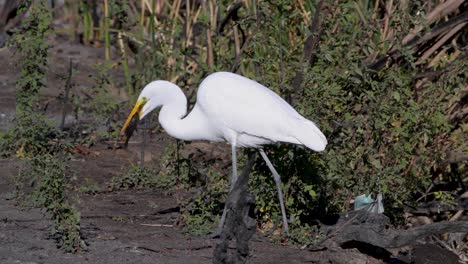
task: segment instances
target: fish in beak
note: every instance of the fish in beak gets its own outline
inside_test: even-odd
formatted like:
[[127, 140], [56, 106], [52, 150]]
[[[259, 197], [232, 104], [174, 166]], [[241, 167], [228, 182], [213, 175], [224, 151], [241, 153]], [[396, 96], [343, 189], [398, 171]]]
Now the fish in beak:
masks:
[[119, 134], [119, 137], [123, 136], [124, 133], [126, 137], [125, 144], [125, 148], [128, 144], [129, 140], [133, 134], [137, 127], [138, 122], [142, 115], [142, 111], [143, 107], [148, 101], [148, 99], [144, 97], [142, 97], [137, 101], [131, 112], [127, 118]]

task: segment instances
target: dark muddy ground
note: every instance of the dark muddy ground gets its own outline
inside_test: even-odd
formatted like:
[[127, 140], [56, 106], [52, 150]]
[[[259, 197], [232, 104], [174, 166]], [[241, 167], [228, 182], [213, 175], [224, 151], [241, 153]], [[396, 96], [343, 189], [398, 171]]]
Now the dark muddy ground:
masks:
[[[13, 189], [11, 178], [22, 168], [21, 161], [14, 159], [0, 160], [0, 263], [140, 263], [211, 263], [213, 250], [218, 240], [207, 237], [187, 236], [176, 224], [178, 216], [175, 194], [162, 190], [151, 190], [109, 191], [108, 185], [112, 177], [121, 174], [132, 164], [137, 162], [140, 149], [137, 144], [130, 144], [128, 149], [112, 150], [102, 143], [87, 150], [86, 155], [76, 154], [71, 162], [71, 167], [76, 177], [72, 183], [78, 187], [86, 181], [96, 183], [101, 191], [93, 195], [76, 192], [70, 194], [81, 213], [81, 225], [83, 234], [89, 246], [89, 251], [76, 254], [67, 254], [56, 248], [54, 240], [49, 237], [51, 222], [39, 209], [25, 210], [18, 206], [18, 201], [12, 199]], [[62, 110], [61, 102], [56, 98], [63, 90], [70, 57], [77, 66], [73, 81], [75, 94], [84, 94], [93, 84], [89, 75], [96, 70], [92, 67], [102, 60], [104, 52], [102, 48], [89, 47], [63, 40], [52, 40], [53, 45], [47, 77], [47, 88], [42, 91], [41, 102], [48, 104], [46, 114], [59, 121]], [[251, 257], [248, 263], [322, 263], [321, 257], [324, 252], [313, 252], [289, 245], [274, 244], [258, 234], [251, 242]], [[15, 80], [19, 72], [17, 58], [12, 57], [12, 51], [3, 47], [0, 51], [0, 129], [6, 130], [14, 116], [15, 102]], [[161, 151], [170, 139], [165, 136], [156, 136], [149, 139], [146, 157], [148, 162], [158, 162]], [[214, 145], [202, 143], [192, 143], [194, 147], [226, 160], [229, 156], [229, 149], [221, 145]], [[380, 261], [360, 253], [356, 250], [348, 250], [351, 263], [380, 263]], [[117, 86], [124, 87], [123, 73], [113, 69], [112, 73]], [[445, 263], [456, 263], [456, 256], [440, 254]], [[440, 263], [427, 261], [422, 258], [415, 263]], [[70, 114], [67, 118], [67, 123], [76, 122]], [[348, 263], [344, 260], [335, 263]], [[117, 89], [114, 94], [119, 95]]]
[[[81, 213], [81, 223], [83, 234], [89, 246], [89, 252], [77, 254], [66, 254], [57, 249], [53, 240], [49, 237], [50, 223], [40, 210], [35, 209], [26, 211], [19, 208], [14, 200], [10, 200], [13, 188], [8, 182], [9, 177], [18, 171], [21, 166], [18, 162], [4, 159], [1, 163], [0, 192], [0, 263], [211, 263], [213, 249], [217, 241], [208, 237], [192, 237], [185, 235], [175, 224], [179, 214], [173, 209], [177, 206], [174, 196], [161, 190], [124, 191], [104, 192], [94, 195], [80, 195], [76, 201]], [[71, 162], [78, 179], [85, 177], [95, 180], [104, 191], [111, 177], [119, 173], [127, 163], [127, 153], [117, 151], [117, 155], [110, 149], [95, 147], [100, 154], [95, 156], [91, 154], [81, 160]], [[252, 246], [252, 257], [250, 263], [304, 263], [310, 261], [311, 255], [307, 252], [292, 247], [277, 245], [267, 242], [253, 241]]]

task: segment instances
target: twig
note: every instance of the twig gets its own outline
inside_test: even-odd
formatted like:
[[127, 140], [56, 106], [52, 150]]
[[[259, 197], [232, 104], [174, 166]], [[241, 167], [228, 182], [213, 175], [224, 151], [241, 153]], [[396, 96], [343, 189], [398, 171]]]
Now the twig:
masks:
[[164, 227], [173, 228], [174, 226], [170, 224], [139, 224], [143, 226], [156, 227]]
[[62, 116], [60, 126], [60, 128], [63, 132], [64, 128], [66, 113], [66, 106], [68, 103], [69, 97], [69, 93], [72, 86], [71, 82], [73, 69], [72, 68], [72, 60], [70, 57], [69, 69], [68, 73], [68, 77], [66, 81], [65, 88], [65, 92], [63, 100], [63, 105]]
[[[321, 35], [323, 31], [322, 22], [320, 19], [320, 14], [324, 0], [320, 0], [317, 4], [315, 10], [314, 16], [310, 25], [311, 34], [308, 37], [305, 42], [303, 52], [303, 61], [307, 62], [309, 65], [313, 65], [314, 56], [314, 52], [318, 45]], [[292, 91], [288, 96], [288, 100], [291, 104], [292, 102], [291, 94], [294, 94], [298, 92], [301, 86], [303, 79], [303, 68], [298, 69], [292, 83]]]

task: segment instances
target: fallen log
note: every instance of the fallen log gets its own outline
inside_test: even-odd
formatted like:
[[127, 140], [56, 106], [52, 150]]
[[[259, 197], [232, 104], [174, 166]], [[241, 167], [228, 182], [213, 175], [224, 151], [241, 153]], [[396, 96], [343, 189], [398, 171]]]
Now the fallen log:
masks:
[[[227, 201], [227, 206], [226, 221], [220, 235], [220, 240], [215, 249], [213, 255], [213, 263], [217, 264], [244, 263], [247, 261], [249, 254], [249, 242], [256, 230], [256, 220], [254, 212], [255, 206], [255, 199], [253, 195], [248, 192], [248, 178], [250, 171], [253, 166], [256, 156], [256, 152], [249, 157], [248, 163], [246, 166], [230, 192]], [[229, 242], [234, 238], [236, 242], [236, 249], [234, 254], [229, 254], [228, 250], [229, 246]]]
[[417, 240], [433, 235], [437, 235], [445, 233], [468, 233], [468, 222], [464, 221], [459, 221], [435, 223], [404, 230], [390, 229], [388, 226], [388, 218], [382, 214], [371, 213], [366, 211], [356, 211], [348, 214], [339, 221], [336, 228], [331, 232], [328, 238], [333, 237], [333, 240], [341, 246], [347, 243], [356, 242], [360, 242], [365, 243], [385, 249], [398, 248], [408, 245], [414, 244]]

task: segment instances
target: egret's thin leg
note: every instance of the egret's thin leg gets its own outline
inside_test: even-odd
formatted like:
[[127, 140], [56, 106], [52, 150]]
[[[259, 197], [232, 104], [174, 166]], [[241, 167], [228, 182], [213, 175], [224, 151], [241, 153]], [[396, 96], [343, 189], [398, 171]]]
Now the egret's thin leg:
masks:
[[231, 191], [234, 186], [234, 185], [236, 182], [238, 177], [237, 172], [237, 161], [236, 148], [236, 144], [232, 144], [231, 146], [232, 160], [232, 176], [231, 180], [230, 189]]
[[259, 151], [262, 157], [265, 161], [268, 167], [272, 173], [273, 174], [277, 189], [279, 201], [280, 201], [280, 206], [282, 214], [283, 222], [283, 227], [287, 235], [289, 236], [287, 218], [284, 204], [283, 200], [283, 196], [281, 186], [281, 180], [279, 175], [275, 168], [273, 166], [271, 162], [262, 148], [260, 148]]
[[[238, 177], [237, 172], [237, 161], [236, 148], [236, 144], [232, 143], [234, 144], [231, 144], [232, 152], [232, 173], [230, 186], [229, 190], [230, 192], [233, 188], [236, 182]], [[221, 231], [224, 225], [226, 217], [227, 211], [227, 202], [226, 202], [218, 227], [218, 232], [221, 233]]]

